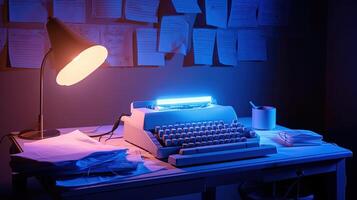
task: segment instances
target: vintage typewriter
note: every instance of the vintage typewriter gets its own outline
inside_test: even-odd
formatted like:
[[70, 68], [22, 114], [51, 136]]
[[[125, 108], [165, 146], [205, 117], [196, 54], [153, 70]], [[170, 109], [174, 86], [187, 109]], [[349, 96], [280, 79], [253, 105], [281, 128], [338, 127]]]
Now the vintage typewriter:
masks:
[[124, 125], [124, 139], [129, 142], [148, 151], [156, 157], [163, 160], [168, 159], [169, 163], [175, 166], [184, 166], [226, 161], [231, 160], [251, 158], [276, 153], [276, 147], [272, 145], [260, 145], [259, 140], [259, 135], [253, 130], [244, 126], [237, 121], [236, 113], [232, 107], [219, 105], [208, 95], [203, 97], [168, 99], [159, 99], [155, 101], [136, 101], [131, 104], [131, 117], [123, 117]]

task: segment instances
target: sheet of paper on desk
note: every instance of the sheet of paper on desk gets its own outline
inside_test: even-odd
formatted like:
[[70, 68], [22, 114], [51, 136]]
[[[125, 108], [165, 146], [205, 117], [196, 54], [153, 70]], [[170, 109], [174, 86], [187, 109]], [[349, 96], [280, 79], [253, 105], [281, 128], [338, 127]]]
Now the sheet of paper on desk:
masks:
[[237, 32], [233, 30], [219, 29], [217, 31], [217, 45], [219, 62], [222, 64], [236, 66], [237, 64]]
[[205, 6], [206, 12], [205, 10], [206, 21], [207, 25], [210, 25], [222, 28], [226, 28], [227, 26], [227, 11], [228, 7], [227, 0], [205, 0]]
[[291, 0], [268, 0], [270, 1], [263, 0], [265, 1], [260, 1], [259, 7], [258, 20], [259, 25], [276, 26], [283, 25], [287, 25], [288, 23], [289, 10], [291, 5]]
[[108, 56], [107, 60], [110, 66], [133, 66], [133, 39], [132, 41], [134, 30], [135, 32], [135, 26], [131, 25], [124, 24], [118, 25], [104, 25], [101, 30], [101, 40], [100, 44], [104, 45], [108, 50]]
[[42, 29], [8, 29], [8, 43], [10, 63], [11, 67], [22, 68], [40, 68], [41, 62], [43, 58], [45, 51], [45, 31]]
[[56, 162], [72, 160], [78, 160], [93, 153], [99, 152], [119, 150], [124, 149], [116, 146], [109, 145], [105, 145], [77, 130], [70, 133], [64, 134], [57, 137], [50, 138], [36, 141], [29, 143], [24, 143], [23, 152], [16, 155], [18, 156], [34, 160], [46, 162]]
[[196, 29], [193, 29], [193, 43], [194, 59], [194, 63], [196, 64], [211, 65], [213, 61], [213, 56], [214, 48], [215, 44], [216, 30], [212, 29], [194, 28]]
[[157, 23], [158, 21], [157, 14], [160, 1], [161, 0], [126, 0], [125, 7], [125, 15], [126, 19], [135, 21], [144, 22]]
[[180, 15], [178, 16], [163, 16], [161, 22], [160, 31], [159, 52], [174, 53], [179, 53], [185, 55], [186, 55], [188, 47], [189, 25], [184, 16]]
[[266, 43], [265, 39], [259, 30], [239, 30], [238, 33], [238, 60], [243, 61], [266, 61], [267, 59], [267, 50]]
[[232, 0], [230, 15], [228, 23], [228, 27], [234, 28], [241, 27], [256, 27], [257, 25], [257, 18], [256, 13], [258, 8], [259, 2], [258, 0]]
[[86, 1], [84, 0], [54, 0], [53, 3], [53, 8], [54, 16], [58, 18], [64, 22], [85, 23], [86, 19]]
[[201, 13], [201, 10], [197, 1], [198, 0], [171, 0], [172, 3], [177, 13]]
[[122, 0], [92, 0], [92, 17], [99, 18], [121, 18], [122, 14]]
[[136, 30], [137, 44], [137, 53], [138, 65], [145, 66], [164, 66], [165, 64], [165, 57], [164, 59], [165, 54], [163, 53], [157, 52], [157, 29], [153, 28], [139, 28]]
[[46, 22], [48, 14], [47, 12], [46, 5], [46, 1], [36, 0], [9, 0], [9, 17], [11, 22]]

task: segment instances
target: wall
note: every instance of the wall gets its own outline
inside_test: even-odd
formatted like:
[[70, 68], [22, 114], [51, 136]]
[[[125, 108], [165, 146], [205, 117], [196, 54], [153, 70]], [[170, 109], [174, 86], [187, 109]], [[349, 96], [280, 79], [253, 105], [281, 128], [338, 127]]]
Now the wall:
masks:
[[[278, 109], [278, 122], [289, 127], [311, 129], [319, 131], [323, 130], [323, 124], [325, 64], [325, 28], [326, 4], [324, 0], [315, 1], [303, 0], [294, 0], [288, 26], [275, 28], [268, 27], [262, 28], [268, 39], [268, 62], [242, 63], [235, 67], [182, 67], [183, 57], [178, 55], [168, 62], [165, 67], [157, 68], [106, 68], [98, 70], [91, 76], [79, 84], [72, 87], [60, 87], [55, 84], [53, 71], [47, 70], [46, 74], [45, 99], [45, 124], [48, 128], [92, 125], [111, 124], [121, 112], [128, 112], [130, 101], [137, 100], [155, 99], [160, 96], [209, 94], [216, 98], [220, 104], [233, 105], [239, 116], [250, 116], [250, 110], [248, 101], [253, 100], [258, 104], [275, 105]], [[35, 127], [38, 109], [38, 96], [39, 70], [14, 69], [0, 70], [0, 134], [4, 135], [10, 131]], [[0, 189], [2, 194], [9, 193], [10, 181], [10, 170], [8, 166], [8, 142], [1, 144], [0, 159]]]
[[[332, 139], [337, 143], [355, 152], [357, 151], [356, 142], [357, 137], [355, 132], [357, 119], [356, 115], [357, 111], [357, 83], [356, 76], [357, 72], [356, 63], [357, 41], [356, 37], [357, 33], [357, 27], [356, 23], [357, 15], [357, 2], [353, 0], [330, 0], [328, 14], [327, 60], [326, 79], [326, 127]], [[357, 165], [356, 158], [348, 160], [347, 164], [348, 176], [348, 192], [350, 196], [346, 199], [357, 199], [357, 191], [354, 190], [356, 185], [357, 175], [356, 171]]]

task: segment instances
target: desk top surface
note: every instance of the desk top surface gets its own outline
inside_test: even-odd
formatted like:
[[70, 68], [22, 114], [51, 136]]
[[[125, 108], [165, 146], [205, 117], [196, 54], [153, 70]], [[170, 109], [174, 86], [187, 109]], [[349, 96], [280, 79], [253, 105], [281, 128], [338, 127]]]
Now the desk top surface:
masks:
[[[262, 144], [273, 144], [277, 146], [278, 153], [258, 158], [233, 161], [209, 164], [194, 166], [179, 168], [177, 168], [163, 161], [157, 159], [147, 152], [129, 143], [125, 142], [123, 138], [121, 138], [122, 132], [122, 126], [115, 133], [114, 139], [109, 140], [105, 143], [113, 145], [119, 145], [138, 152], [144, 157], [144, 160], [149, 160], [153, 162], [157, 165], [163, 166], [166, 169], [132, 177], [123, 178], [115, 182], [103, 183], [99, 185], [95, 185], [95, 188], [102, 187], [107, 189], [111, 187], [127, 187], [132, 184], [141, 185], [157, 183], [172, 179], [176, 181], [183, 180], [186, 178], [196, 178], [214, 175], [234, 173], [254, 170], [306, 163], [338, 159], [350, 157], [352, 156], [352, 152], [335, 144], [327, 143], [317, 146], [291, 147], [285, 147], [278, 144], [272, 139], [276, 133], [276, 131], [259, 131], [258, 134], [260, 135]], [[70, 128], [60, 129], [61, 133], [67, 133], [78, 129], [84, 132], [94, 132], [91, 134], [99, 134], [111, 129], [111, 126], [103, 126], [99, 127]], [[12, 139], [17, 144], [18, 148], [23, 149], [23, 144], [31, 141], [26, 140], [13, 136]], [[251, 125], [251, 118], [240, 118], [239, 121], [248, 127]], [[83, 189], [83, 190], [91, 188], [87, 186], [83, 187], [71, 188], [77, 191]], [[288, 128], [277, 126], [275, 130], [283, 130]]]

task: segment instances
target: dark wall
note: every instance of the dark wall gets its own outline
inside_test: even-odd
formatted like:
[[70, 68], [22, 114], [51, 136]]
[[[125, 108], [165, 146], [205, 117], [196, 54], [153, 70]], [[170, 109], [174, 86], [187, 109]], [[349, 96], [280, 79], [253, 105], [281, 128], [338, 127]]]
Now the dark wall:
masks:
[[[357, 1], [353, 0], [329, 0], [328, 21], [327, 54], [326, 94], [326, 127], [329, 133], [329, 137], [339, 144], [356, 152], [357, 150], [357, 137], [356, 133], [357, 115], [357, 81], [356, 77], [357, 71], [357, 63], [356, 59], [357, 53]], [[357, 175], [356, 171], [357, 165], [356, 158], [348, 160], [347, 166], [348, 174], [348, 187], [349, 199], [357, 199], [357, 191], [355, 191], [357, 181]]]
[[[47, 70], [46, 74], [45, 99], [45, 126], [49, 128], [109, 124], [122, 112], [128, 112], [130, 102], [134, 100], [141, 100], [154, 99], [160, 96], [189, 95], [209, 94], [216, 98], [220, 104], [233, 105], [239, 116], [250, 116], [250, 110], [248, 101], [253, 100], [258, 104], [275, 105], [278, 109], [278, 122], [289, 127], [311, 129], [318, 131], [323, 131], [323, 116], [325, 93], [325, 75], [326, 13], [327, 3], [323, 0], [316, 1], [304, 0], [294, 0], [291, 9], [289, 17], [289, 25], [284, 27], [261, 27], [267, 38], [268, 50], [268, 61], [255, 63], [240, 63], [235, 67], [182, 67], [183, 57], [178, 55], [168, 62], [166, 66], [158, 68], [110, 68], [100, 69], [87, 79], [77, 85], [70, 87], [60, 87], [55, 84], [53, 71]], [[15, 69], [3, 69], [0, 73], [0, 134], [4, 135], [10, 131], [35, 127], [38, 111], [38, 92], [39, 70]], [[0, 189], [3, 194], [10, 186], [10, 170], [8, 166], [8, 143], [2, 143], [0, 154]]]

